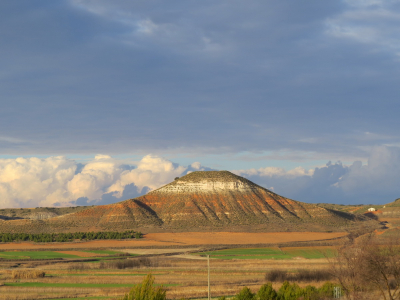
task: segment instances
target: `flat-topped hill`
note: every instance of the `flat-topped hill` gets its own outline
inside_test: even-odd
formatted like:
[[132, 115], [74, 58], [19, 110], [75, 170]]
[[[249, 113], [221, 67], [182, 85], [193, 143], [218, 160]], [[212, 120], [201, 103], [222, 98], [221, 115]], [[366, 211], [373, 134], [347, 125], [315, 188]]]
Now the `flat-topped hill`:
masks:
[[171, 230], [187, 231], [200, 230], [207, 228], [222, 230], [244, 226], [248, 228], [262, 228], [268, 231], [303, 231], [340, 230], [347, 226], [351, 226], [356, 217], [352, 214], [333, 210], [289, 199], [272, 192], [244, 178], [227, 171], [198, 171], [179, 178], [168, 184], [143, 196], [113, 204], [96, 206], [74, 213], [43, 220], [28, 220], [0, 221], [0, 231], [7, 232], [54, 232], [140, 229], [144, 231]]

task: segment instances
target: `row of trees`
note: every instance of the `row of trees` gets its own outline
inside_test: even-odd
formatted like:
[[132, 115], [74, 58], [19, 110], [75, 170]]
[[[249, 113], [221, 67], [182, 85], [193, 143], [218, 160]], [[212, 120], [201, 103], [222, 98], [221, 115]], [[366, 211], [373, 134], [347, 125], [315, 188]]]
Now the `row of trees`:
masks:
[[5, 243], [10, 242], [28, 241], [37, 242], [70, 242], [76, 240], [93, 240], [116, 239], [130, 239], [134, 238], [138, 239], [142, 237], [142, 233], [130, 230], [131, 231], [117, 232], [86, 232], [64, 233], [43, 233], [37, 234], [15, 233], [0, 233], [0, 241]]
[[[296, 300], [298, 299], [309, 300], [328, 299], [333, 297], [334, 291], [334, 284], [327, 282], [321, 287], [319, 288], [309, 285], [303, 288], [296, 284], [285, 281], [279, 289], [278, 291], [274, 290], [271, 283], [264, 284], [258, 291], [257, 293], [252, 293], [248, 287], [244, 287], [234, 298], [237, 300]], [[221, 300], [225, 300], [225, 296], [218, 299]]]

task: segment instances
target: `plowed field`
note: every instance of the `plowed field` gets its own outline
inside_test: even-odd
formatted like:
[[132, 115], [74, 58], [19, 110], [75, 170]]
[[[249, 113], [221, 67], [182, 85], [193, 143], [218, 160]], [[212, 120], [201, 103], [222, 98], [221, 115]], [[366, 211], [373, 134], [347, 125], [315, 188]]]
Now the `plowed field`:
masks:
[[144, 238], [139, 240], [104, 240], [83, 242], [67, 243], [42, 243], [38, 244], [26, 243], [8, 243], [0, 245], [0, 249], [5, 250], [50, 249], [77, 249], [100, 248], [131, 248], [152, 246], [153, 247], [203, 245], [228, 245], [245, 244], [249, 245], [260, 244], [270, 244], [296, 242], [322, 240], [337, 238], [345, 236], [348, 233], [342, 232], [325, 233], [319, 232], [284, 232], [262, 233], [228, 232], [188, 232], [184, 233], [152, 233], [146, 234]]

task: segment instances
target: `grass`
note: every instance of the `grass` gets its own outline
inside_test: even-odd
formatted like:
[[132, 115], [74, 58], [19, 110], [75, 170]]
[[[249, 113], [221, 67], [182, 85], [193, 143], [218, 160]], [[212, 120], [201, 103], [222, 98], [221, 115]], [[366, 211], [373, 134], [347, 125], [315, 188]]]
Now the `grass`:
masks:
[[[50, 277], [56, 277], [73, 276], [146, 276], [146, 274], [133, 274], [129, 273], [125, 274], [88, 274], [75, 273], [71, 274], [52, 274], [47, 276]], [[155, 275], [164, 275], [162, 274], [152, 274]]]
[[196, 255], [209, 255], [213, 258], [220, 259], [287, 259], [291, 259], [295, 257], [302, 257], [308, 259], [315, 259], [329, 257], [333, 257], [336, 253], [335, 248], [326, 248], [320, 249], [313, 247], [306, 247], [302, 248], [283, 248], [282, 250], [278, 248], [242, 248], [222, 250], [204, 252], [198, 253], [193, 254]]
[[117, 284], [113, 283], [109, 284], [105, 283], [97, 284], [99, 283], [57, 283], [37, 282], [9, 282], [11, 283], [7, 283], [3, 284], [6, 286], [21, 287], [59, 287], [80, 288], [106, 288], [127, 287], [131, 287], [134, 285], [132, 284]]
[[[8, 282], [10, 283], [5, 283], [4, 286], [23, 287], [51, 287], [84, 288], [111, 288], [126, 287], [130, 287], [134, 286], [134, 284], [130, 284], [110, 283], [58, 283], [36, 282]], [[163, 284], [163, 286], [177, 286], [180, 284]]]
[[93, 253], [98, 254], [102, 254], [113, 255], [123, 253], [121, 252], [109, 250], [84, 250], [81, 252]]
[[10, 259], [44, 259], [63, 258], [80, 258], [80, 256], [79, 256], [51, 251], [10, 251], [8, 252], [0, 252], [0, 256], [1, 258]]
[[310, 248], [306, 248], [302, 249], [301, 248], [297, 249], [285, 249], [284, 252], [294, 257], [302, 257], [308, 259], [316, 259], [328, 257], [334, 257], [337, 253], [335, 249], [333, 248], [320, 249]]
[[[97, 266], [91, 264], [87, 269], [73, 269], [69, 267], [77, 262], [58, 264], [41, 264], [28, 270], [40, 270], [46, 273], [46, 277], [38, 279], [23, 279], [18, 282], [12, 278], [9, 270], [0, 269], [0, 282], [6, 284], [0, 288], [1, 298], [13, 300], [32, 299], [119, 299], [132, 287], [136, 284], [148, 273], [155, 275], [157, 284], [161, 284], [168, 288], [169, 299], [200, 299], [207, 296], [207, 261], [166, 256], [162, 257], [151, 258], [157, 266], [135, 268], [121, 271], [109, 268], [99, 269], [100, 261]], [[265, 273], [278, 268], [291, 273], [296, 269], [304, 268], [317, 269], [326, 269], [327, 261], [323, 259], [314, 261], [289, 259], [285, 261], [271, 258], [278, 254], [287, 255], [278, 248], [265, 248], [235, 249], [223, 250], [221, 257], [225, 256], [229, 259], [216, 259], [211, 261], [211, 279], [213, 283], [212, 290], [214, 297], [235, 295], [245, 285], [251, 285], [252, 289], [258, 289], [265, 281]], [[232, 260], [232, 253], [243, 259]], [[259, 257], [268, 257], [262, 262]], [[35, 266], [36, 262], [26, 264]], [[20, 266], [22, 270], [26, 266]], [[4, 266], [9, 263], [3, 262]], [[253, 262], [250, 258], [256, 259]], [[78, 264], [87, 265], [79, 262]]]
[[77, 297], [67, 298], [61, 298], [47, 299], [50, 300], [68, 300], [72, 299], [77, 300], [94, 299], [92, 300], [101, 299], [115, 299], [115, 297], [101, 296], [95, 296], [93, 297], [81, 297], [75, 298]]

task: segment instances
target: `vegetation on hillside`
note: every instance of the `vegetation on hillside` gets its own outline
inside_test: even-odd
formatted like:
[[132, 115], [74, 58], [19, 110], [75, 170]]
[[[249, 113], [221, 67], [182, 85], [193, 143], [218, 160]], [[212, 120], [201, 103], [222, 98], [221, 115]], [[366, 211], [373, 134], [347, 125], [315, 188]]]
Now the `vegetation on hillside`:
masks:
[[37, 234], [15, 233], [0, 233], [0, 241], [4, 243], [13, 242], [29, 241], [36, 242], [70, 242], [76, 240], [88, 240], [123, 239], [131, 239], [135, 238], [137, 239], [142, 237], [142, 233], [130, 230], [129, 231], [119, 232], [86, 232], [64, 233], [43, 233]]

